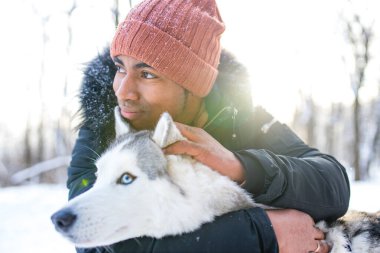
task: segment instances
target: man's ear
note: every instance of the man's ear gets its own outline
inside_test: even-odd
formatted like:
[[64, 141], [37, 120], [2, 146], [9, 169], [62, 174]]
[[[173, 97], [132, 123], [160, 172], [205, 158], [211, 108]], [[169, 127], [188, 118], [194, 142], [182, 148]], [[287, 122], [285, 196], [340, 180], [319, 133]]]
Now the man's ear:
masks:
[[131, 127], [122, 117], [120, 113], [120, 109], [118, 105], [114, 108], [115, 126], [116, 137], [120, 136], [133, 131]]
[[165, 112], [161, 115], [161, 116], [159, 120], [153, 133], [153, 138], [152, 136], [153, 141], [157, 143], [161, 148], [164, 148], [176, 142], [181, 140], [185, 140], [185, 139], [180, 132], [176, 126], [174, 122], [169, 113]]

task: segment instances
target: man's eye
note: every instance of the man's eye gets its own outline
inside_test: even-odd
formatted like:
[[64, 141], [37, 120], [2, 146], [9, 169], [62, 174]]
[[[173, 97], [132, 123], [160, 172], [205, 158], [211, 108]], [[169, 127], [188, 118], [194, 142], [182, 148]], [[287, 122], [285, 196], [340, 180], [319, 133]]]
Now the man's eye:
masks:
[[142, 73], [142, 77], [146, 79], [153, 79], [157, 77], [157, 76], [148, 72], [144, 71]]
[[126, 72], [122, 67], [118, 66], [116, 66], [117, 72], [122, 73], [126, 73]]

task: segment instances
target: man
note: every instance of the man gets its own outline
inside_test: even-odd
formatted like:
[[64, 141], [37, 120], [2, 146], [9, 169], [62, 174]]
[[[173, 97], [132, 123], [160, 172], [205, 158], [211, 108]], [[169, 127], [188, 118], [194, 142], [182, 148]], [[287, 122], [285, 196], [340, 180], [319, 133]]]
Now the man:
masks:
[[[225, 28], [214, 0], [146, 0], [133, 9], [119, 26], [110, 49], [112, 58], [100, 56], [90, 64], [86, 72], [81, 94], [81, 99], [84, 118], [74, 150], [70, 166], [68, 184], [71, 198], [89, 189], [94, 182], [96, 169], [92, 160], [107, 147], [114, 135], [112, 116], [112, 109], [117, 103], [120, 107], [122, 116], [136, 129], [153, 129], [162, 112], [168, 111], [177, 123], [180, 130], [189, 140], [175, 143], [164, 150], [169, 154], [187, 154], [238, 183], [253, 195], [255, 201], [286, 209], [282, 210], [267, 211], [257, 208], [239, 211], [219, 217], [212, 223], [206, 224], [196, 231], [184, 235], [160, 239], [142, 238], [121, 242], [111, 246], [114, 252], [277, 252], [285, 253], [310, 252], [328, 252], [323, 233], [314, 227], [314, 222], [322, 219], [333, 220], [344, 214], [348, 208], [349, 185], [345, 169], [333, 158], [307, 146], [286, 126], [277, 122], [261, 108], [252, 107], [244, 68], [225, 52], [221, 56], [220, 37]], [[99, 252], [103, 249], [87, 249], [80, 252]]]

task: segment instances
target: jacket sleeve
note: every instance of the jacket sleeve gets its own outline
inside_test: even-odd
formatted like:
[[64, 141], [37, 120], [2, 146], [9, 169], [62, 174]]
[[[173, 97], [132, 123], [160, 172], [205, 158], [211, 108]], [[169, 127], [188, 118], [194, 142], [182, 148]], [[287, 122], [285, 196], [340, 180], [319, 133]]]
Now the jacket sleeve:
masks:
[[69, 200], [84, 192], [91, 188], [95, 181], [96, 177], [95, 175], [96, 171], [95, 161], [98, 157], [100, 152], [93, 143], [94, 143], [95, 135], [93, 131], [86, 127], [81, 127], [79, 131], [77, 139], [72, 152], [71, 162], [68, 168], [68, 175], [67, 186], [69, 190]]
[[[292, 131], [285, 125], [272, 121], [272, 116], [260, 109], [254, 117], [255, 123], [250, 122], [256, 126], [251, 139], [247, 138], [250, 145], [246, 143], [244, 150], [236, 151], [235, 154], [244, 166], [246, 173], [245, 189], [252, 193], [257, 202], [281, 208], [291, 208], [306, 212], [317, 221], [322, 219], [333, 220], [345, 214], [348, 208], [350, 194], [349, 181], [344, 167], [333, 157], [322, 153], [315, 149], [308, 146]], [[269, 129], [262, 128], [266, 123], [271, 122]], [[245, 127], [244, 132], [249, 129]]]
[[[110, 247], [112, 252], [149, 252], [153, 253], [166, 252], [235, 252], [274, 253], [279, 252], [274, 231], [268, 218], [264, 210], [257, 208], [252, 209], [242, 210], [230, 213], [216, 218], [214, 222], [205, 224], [199, 229], [191, 233], [184, 234], [179, 236], [170, 236], [160, 239], [146, 238], [148, 237], [136, 238], [120, 242], [105, 248], [83, 249], [77, 249], [77, 252], [84, 253], [91, 253], [110, 252]], [[95, 181], [96, 166], [94, 165], [94, 161], [100, 152], [94, 145], [95, 133], [88, 128], [82, 127], [79, 132], [72, 154], [72, 159], [68, 171], [68, 178], [67, 185], [69, 189], [69, 200], [91, 188]]]
[[117, 243], [106, 248], [86, 249], [78, 249], [77, 253], [126, 252], [144, 253], [148, 252], [153, 253], [175, 253], [179, 252], [184, 253], [196, 252], [201, 253], [211, 253], [215, 252], [222, 253], [244, 252], [257, 253], [278, 253], [278, 247], [272, 227], [265, 212], [259, 208], [250, 208], [252, 209], [242, 210], [226, 214], [216, 218], [214, 222], [205, 224], [199, 229], [193, 232], [177, 236], [170, 236], [159, 239], [144, 237], [131, 239]]

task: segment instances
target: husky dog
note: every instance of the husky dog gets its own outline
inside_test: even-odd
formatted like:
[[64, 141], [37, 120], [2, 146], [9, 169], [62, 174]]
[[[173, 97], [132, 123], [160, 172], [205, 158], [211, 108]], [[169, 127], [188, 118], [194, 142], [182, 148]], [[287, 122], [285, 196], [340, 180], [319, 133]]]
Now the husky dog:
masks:
[[116, 140], [102, 156], [96, 161], [97, 170], [97, 180], [91, 189], [70, 201], [65, 207], [52, 216], [52, 220], [57, 230], [71, 241], [78, 247], [91, 247], [107, 245], [123, 240], [136, 237], [145, 236], [160, 238], [166, 235], [176, 235], [196, 230], [204, 223], [213, 221], [214, 217], [236, 210], [252, 207], [254, 203], [249, 194], [232, 181], [189, 157], [185, 156], [164, 155], [162, 148], [184, 138], [176, 127], [168, 112], [162, 115], [153, 133], [146, 131], [134, 132], [120, 116], [119, 108], [115, 107], [115, 120]]
[[[168, 112], [162, 115], [154, 131], [144, 131], [136, 132], [122, 119], [118, 107], [115, 107], [115, 120], [116, 140], [100, 157], [96, 162], [97, 170], [97, 180], [91, 189], [70, 201], [67, 205], [51, 216], [57, 231], [74, 243], [78, 247], [84, 248], [109, 245], [126, 239], [143, 236], [148, 236], [158, 238], [169, 235], [176, 235], [193, 231], [205, 223], [213, 221], [215, 217], [232, 211], [257, 206], [269, 208], [254, 202], [249, 194], [234, 182], [188, 156], [172, 155], [165, 156], [161, 149], [184, 138], [176, 127]], [[362, 252], [380, 253], [380, 234], [379, 215], [375, 216], [364, 214], [353, 219], [347, 217], [332, 224], [322, 222], [317, 225], [327, 234], [326, 238], [328, 242], [334, 245], [332, 252], [337, 253]]]

